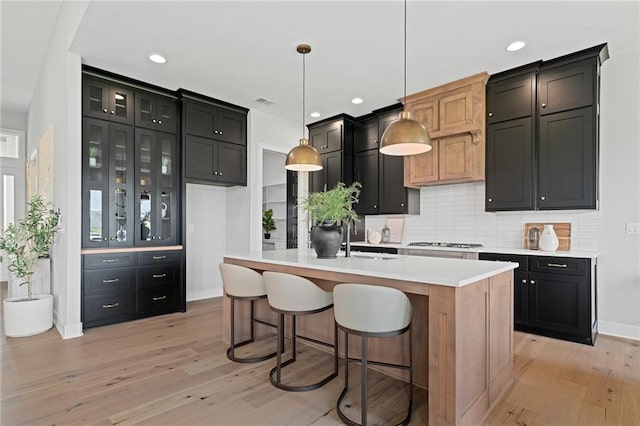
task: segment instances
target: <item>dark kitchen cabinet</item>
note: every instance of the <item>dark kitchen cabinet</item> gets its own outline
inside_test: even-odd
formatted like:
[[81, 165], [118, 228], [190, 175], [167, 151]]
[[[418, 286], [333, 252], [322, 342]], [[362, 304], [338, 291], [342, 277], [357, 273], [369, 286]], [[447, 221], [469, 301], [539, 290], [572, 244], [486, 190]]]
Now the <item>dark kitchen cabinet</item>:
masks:
[[494, 260], [518, 262], [520, 266], [514, 271], [514, 325], [516, 330], [539, 334], [587, 344], [593, 344], [597, 331], [596, 287], [596, 259], [530, 255], [526, 256], [506, 254], [480, 253], [479, 260]]
[[185, 102], [186, 111], [185, 116], [185, 132], [188, 134], [213, 139], [220, 141], [244, 145], [247, 143], [246, 129], [247, 126], [246, 111], [237, 111], [228, 108], [194, 100], [189, 100]]
[[158, 314], [184, 310], [184, 291], [182, 271], [182, 250], [160, 250], [141, 252], [87, 254], [83, 255], [82, 290], [82, 317], [83, 327], [87, 328], [130, 320]]
[[379, 148], [378, 122], [378, 118], [376, 116], [369, 118], [361, 119], [356, 123], [354, 135], [354, 146], [355, 152], [365, 151]]
[[490, 76], [487, 88], [486, 211], [514, 210], [598, 209], [598, 162], [599, 84], [600, 66], [608, 57], [608, 45], [604, 44], [548, 61], [538, 62]]
[[226, 186], [238, 185], [247, 186], [247, 109], [229, 104], [186, 91], [181, 89], [180, 94], [183, 107], [183, 141], [184, 174], [185, 182]]
[[371, 215], [378, 214], [379, 194], [379, 186], [378, 182], [379, 176], [379, 153], [377, 149], [358, 152], [355, 155], [354, 180], [360, 182], [362, 186], [358, 203], [354, 207], [359, 215]]
[[[379, 214], [419, 214], [419, 190], [414, 188], [408, 188], [404, 186], [404, 157], [379, 154]], [[378, 131], [379, 139], [389, 125], [398, 120], [400, 112], [402, 108], [394, 107], [389, 110], [385, 110], [378, 113]]]
[[178, 149], [175, 135], [136, 127], [135, 133], [136, 143], [136, 184], [135, 231], [136, 237], [135, 246], [172, 245], [177, 244], [177, 223], [179, 199], [177, 195], [179, 186], [178, 169]]
[[353, 153], [354, 119], [346, 114], [341, 114], [316, 123], [308, 124], [310, 144], [318, 150], [324, 169], [309, 174], [309, 192], [319, 192], [325, 189], [332, 189], [339, 181], [349, 185], [353, 182]]
[[134, 219], [133, 214], [134, 164], [134, 132], [131, 126], [86, 117], [83, 121], [82, 174], [83, 201], [82, 244], [84, 248], [115, 247], [133, 246]]
[[134, 122], [134, 93], [132, 88], [123, 84], [120, 84], [104, 79], [86, 76], [83, 80], [83, 89], [82, 93], [83, 105], [83, 115], [89, 117], [97, 118], [113, 122], [132, 125]]
[[137, 90], [135, 93], [135, 126], [172, 133], [176, 133], [179, 119], [176, 99], [146, 91]]
[[226, 185], [246, 185], [246, 147], [191, 135], [186, 135], [185, 144], [185, 177], [189, 182], [202, 183], [216, 183]]

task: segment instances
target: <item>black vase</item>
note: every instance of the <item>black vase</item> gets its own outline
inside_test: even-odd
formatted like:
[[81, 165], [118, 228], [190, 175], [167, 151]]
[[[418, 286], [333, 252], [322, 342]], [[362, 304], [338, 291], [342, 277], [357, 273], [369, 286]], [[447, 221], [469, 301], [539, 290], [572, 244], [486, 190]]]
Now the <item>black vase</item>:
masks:
[[335, 258], [342, 242], [342, 227], [334, 224], [318, 224], [312, 228], [310, 234], [311, 241], [318, 258], [324, 259]]

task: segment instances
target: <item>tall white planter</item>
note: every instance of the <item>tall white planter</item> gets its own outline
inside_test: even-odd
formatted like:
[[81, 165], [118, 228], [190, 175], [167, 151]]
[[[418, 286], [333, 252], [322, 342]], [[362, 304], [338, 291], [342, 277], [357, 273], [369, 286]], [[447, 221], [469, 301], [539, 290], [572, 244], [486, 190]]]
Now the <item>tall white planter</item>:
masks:
[[540, 236], [539, 242], [539, 246], [540, 250], [552, 252], [557, 250], [559, 243], [557, 236], [554, 230], [553, 225], [549, 225], [545, 224], [543, 231]]
[[34, 335], [42, 333], [50, 329], [53, 324], [53, 295], [34, 295], [32, 300], [26, 300], [21, 297], [8, 298], [3, 301], [4, 329], [5, 335], [9, 337], [22, 337]]

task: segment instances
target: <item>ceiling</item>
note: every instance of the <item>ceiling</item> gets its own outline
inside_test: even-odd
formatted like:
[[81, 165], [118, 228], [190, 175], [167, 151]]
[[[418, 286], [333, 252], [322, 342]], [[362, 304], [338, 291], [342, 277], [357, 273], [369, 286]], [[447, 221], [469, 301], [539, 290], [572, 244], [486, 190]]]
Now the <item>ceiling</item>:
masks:
[[[306, 59], [307, 123], [343, 112], [358, 116], [395, 102], [403, 94], [403, 2], [395, 1], [314, 1], [152, 2], [146, 1], [90, 2], [71, 49], [82, 56], [84, 63], [171, 89], [184, 88], [253, 109], [257, 109], [299, 122], [302, 118], [302, 57], [294, 49], [299, 42], [308, 42], [313, 49]], [[407, 5], [407, 90], [409, 94], [482, 71], [493, 73], [541, 59], [548, 59], [608, 41], [612, 59], [630, 34], [640, 33], [637, 2], [457, 2], [409, 1]], [[2, 0], [2, 103], [24, 109], [28, 107], [61, 2], [10, 2]], [[518, 39], [528, 42], [523, 50], [511, 53], [504, 50], [507, 43]], [[163, 54], [168, 62], [162, 65], [149, 62], [148, 55], [155, 52]], [[275, 101], [270, 107], [255, 101], [261, 97]], [[355, 106], [349, 101], [358, 95], [365, 101]], [[322, 115], [314, 120], [307, 115], [318, 110]]]

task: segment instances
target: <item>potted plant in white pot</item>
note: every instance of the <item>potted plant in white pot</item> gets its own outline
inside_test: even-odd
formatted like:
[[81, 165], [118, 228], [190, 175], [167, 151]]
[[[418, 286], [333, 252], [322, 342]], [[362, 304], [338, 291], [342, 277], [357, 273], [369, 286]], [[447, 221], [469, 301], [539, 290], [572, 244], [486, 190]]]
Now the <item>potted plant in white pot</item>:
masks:
[[24, 280], [19, 285], [26, 285], [27, 297], [14, 297], [3, 300], [4, 325], [5, 335], [11, 337], [22, 337], [41, 333], [51, 328], [53, 323], [53, 295], [32, 295], [34, 268], [38, 259], [48, 257], [54, 240], [55, 235], [59, 228], [60, 211], [51, 204], [47, 202], [39, 195], [35, 195], [29, 201], [26, 215], [24, 219], [15, 224], [10, 224], [0, 236], [0, 252], [4, 257], [0, 256], [0, 260], [8, 259], [8, 269], [16, 280]]
[[342, 226], [351, 224], [359, 221], [358, 216], [353, 208], [353, 204], [357, 203], [362, 185], [357, 181], [348, 187], [340, 181], [333, 189], [315, 193], [310, 193], [303, 203], [303, 207], [307, 212], [312, 224], [310, 236], [311, 241], [318, 258], [335, 258], [342, 242]]

